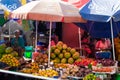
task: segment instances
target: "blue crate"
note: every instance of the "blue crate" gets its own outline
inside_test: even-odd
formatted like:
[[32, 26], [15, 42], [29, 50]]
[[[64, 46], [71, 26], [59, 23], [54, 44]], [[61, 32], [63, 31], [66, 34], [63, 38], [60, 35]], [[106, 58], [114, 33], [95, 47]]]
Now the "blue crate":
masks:
[[111, 52], [109, 51], [100, 51], [95, 53], [95, 57], [98, 59], [104, 59], [102, 58], [107, 59], [111, 58]]

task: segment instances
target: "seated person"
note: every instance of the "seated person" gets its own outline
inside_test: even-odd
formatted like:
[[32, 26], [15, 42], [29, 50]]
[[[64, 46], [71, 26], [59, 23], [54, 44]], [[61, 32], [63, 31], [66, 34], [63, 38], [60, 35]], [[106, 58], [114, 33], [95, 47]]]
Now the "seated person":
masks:
[[25, 46], [25, 42], [22, 36], [20, 36], [20, 30], [16, 30], [15, 33], [15, 37], [11, 39], [11, 45], [14, 49], [15, 50], [19, 53], [21, 54], [21, 51], [23, 51]]

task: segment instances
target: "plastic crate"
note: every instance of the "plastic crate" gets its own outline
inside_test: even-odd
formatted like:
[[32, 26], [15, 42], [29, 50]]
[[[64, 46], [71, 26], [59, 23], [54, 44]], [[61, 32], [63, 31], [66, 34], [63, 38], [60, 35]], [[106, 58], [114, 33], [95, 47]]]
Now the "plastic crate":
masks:
[[111, 52], [109, 51], [99, 51], [95, 53], [95, 57], [98, 59], [104, 59], [102, 58], [107, 59], [111, 58]]

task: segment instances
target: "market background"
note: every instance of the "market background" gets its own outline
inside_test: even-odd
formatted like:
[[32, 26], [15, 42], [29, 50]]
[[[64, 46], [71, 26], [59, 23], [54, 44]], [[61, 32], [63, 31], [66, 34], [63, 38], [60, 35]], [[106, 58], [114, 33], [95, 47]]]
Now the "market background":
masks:
[[[75, 48], [75, 50], [76, 54], [74, 58], [74, 61], [73, 60], [69, 61], [70, 64], [73, 64], [73, 62], [78, 59], [78, 63], [74, 63], [75, 64], [79, 66], [87, 66], [92, 63], [92, 66], [96, 65], [97, 60], [92, 59], [96, 57], [94, 54], [95, 53], [90, 54], [89, 58], [84, 58], [83, 55], [84, 57], [87, 52], [88, 51], [85, 51], [85, 48], [81, 48], [80, 43], [82, 44], [81, 40], [79, 39], [81, 34], [81, 39], [84, 36], [85, 30], [81, 28], [77, 25], [73, 23], [69, 23], [55, 22], [52, 29], [52, 36], [54, 39], [56, 34], [57, 35], [59, 41], [56, 42], [56, 45], [59, 44], [66, 47], [69, 48], [73, 49], [73, 53]], [[19, 27], [22, 27], [22, 32], [23, 30], [26, 37], [26, 42], [27, 46], [33, 45], [31, 46], [35, 47], [35, 44], [34, 39], [36, 34], [35, 33], [34, 34], [36, 28], [35, 25], [35, 21], [29, 20], [24, 20], [14, 19], [13, 21], [18, 22]], [[1, 10], [0, 12], [3, 17], [0, 18], [0, 24], [1, 28], [2, 26], [6, 27], [11, 25], [8, 25], [13, 23], [12, 20], [8, 18], [8, 16], [10, 13], [10, 12], [19, 7], [26, 4], [32, 0], [12, 0], [16, 2], [15, 3], [20, 4], [15, 7], [14, 3], [13, 4], [11, 0], [9, 3], [9, 0], [3, 3], [4, 4], [8, 7], [9, 10]], [[116, 42], [116, 43], [114, 44], [118, 46], [115, 46], [116, 50], [116, 63], [111, 56], [110, 60], [103, 60], [107, 62], [108, 61], [112, 63], [108, 63], [107, 68], [105, 69], [110, 68], [113, 70], [109, 72], [108, 71], [108, 75], [104, 74], [104, 72], [103, 72], [102, 76], [103, 75], [101, 79], [105, 77], [108, 80], [110, 78], [113, 80], [113, 78], [116, 78], [116, 80], [119, 80], [119, 73], [118, 71], [117, 73], [116, 66], [118, 70], [118, 66], [116, 64], [119, 62], [120, 58], [119, 53], [120, 53], [119, 46], [119, 38], [115, 38]], [[39, 33], [36, 35], [38, 35], [40, 39], [38, 39], [38, 48], [44, 48], [45, 50], [47, 49], [43, 47], [48, 46], [49, 28], [50, 23], [48, 22], [41, 21], [39, 22], [38, 31]], [[77, 1], [69, 0], [63, 0], [70, 3], [71, 3], [77, 7], [78, 8], [80, 8], [84, 4], [88, 2], [88, 0], [75, 0]], [[18, 80], [18, 78], [22, 79], [24, 78], [29, 80], [33, 79], [34, 80], [34, 78], [23, 77], [14, 75], [10, 75], [5, 73], [0, 75], [5, 77], [3, 77], [4, 80], [6, 76], [8, 76], [7, 80], [8, 80], [9, 77], [14, 79], [11, 80]], [[10, 36], [9, 35], [9, 28], [6, 29], [4, 33], [6, 35], [2, 35], [1, 40], [4, 38], [9, 42], [7, 44], [9, 45]], [[58, 58], [56, 57], [52, 56], [53, 60], [56, 62], [54, 63], [60, 63], [59, 58], [61, 61], [61, 57]], [[58, 64], [57, 67], [66, 67], [69, 65], [67, 64]], [[53, 48], [53, 52], [51, 53], [55, 53], [53, 55], [58, 56], [59, 52], [60, 51], [56, 52], [54, 51], [54, 47], [51, 48]], [[82, 75], [83, 78], [83, 75], [79, 73], [84, 73], [85, 72], [79, 72], [83, 68], [79, 68], [81, 69], [77, 72], [75, 72], [80, 74], [77, 75]], [[78, 69], [77, 67], [71, 66], [71, 71], [73, 67], [73, 71]], [[69, 55], [66, 56], [67, 59], [69, 56], [70, 55], [72, 55], [72, 52], [68, 51], [71, 53], [65, 53]], [[11, 26], [11, 31], [13, 30], [14, 32], [14, 26], [13, 28]], [[92, 49], [94, 51], [92, 46], [91, 44], [90, 49]], [[78, 58], [82, 59], [80, 63]], [[26, 67], [33, 68], [28, 65]], [[12, 32], [11, 33], [10, 35], [13, 35], [13, 32]], [[41, 73], [41, 75], [46, 77], [46, 75], [42, 75]], [[76, 57], [76, 55], [79, 56], [81, 57]], [[36, 70], [39, 68], [35, 67]], [[35, 73], [31, 71], [31, 73], [32, 73], [34, 74]], [[42, 52], [45, 52], [43, 49]], [[99, 62], [102, 63], [102, 60]], [[8, 22], [12, 22], [12, 23], [8, 23]], [[56, 60], [54, 60], [56, 58], [58, 59]], [[92, 71], [88, 71], [88, 73], [90, 72]], [[87, 72], [84, 76], [84, 78], [86, 74], [87, 74]], [[97, 76], [99, 77], [99, 73]], [[79, 52], [80, 54], [76, 53]], [[44, 34], [45, 32], [46, 36]], [[61, 42], [59, 43], [60, 40], [62, 43]], [[60, 54], [63, 55], [65, 55], [64, 54]], [[35, 64], [33, 64], [33, 65], [37, 65]], [[59, 72], [61, 71], [59, 70], [58, 70]], [[74, 75], [75, 73], [72, 73]], [[1, 4], [2, 2], [2, 0], [1, 1]], [[31, 33], [32, 35], [29, 34]], [[2, 45], [2, 40], [1, 43]], [[61, 49], [60, 52], [62, 51]], [[40, 61], [35, 61], [38, 62]], [[70, 71], [68, 72], [71, 73]], [[55, 73], [57, 74], [56, 71]], [[113, 72], [114, 74], [111, 73]], [[67, 77], [69, 76], [68, 74]], [[5, 0], [3, 0], [4, 2]], [[45, 42], [45, 46], [44, 45]], [[30, 46], [29, 48], [31, 48]], [[68, 63], [67, 61], [66, 63]], [[31, 64], [32, 66], [32, 62]], [[40, 64], [42, 64], [41, 62]], [[111, 67], [109, 67], [110, 65]], [[92, 76], [94, 76], [93, 74]], [[77, 79], [76, 77], [75, 79]], [[81, 3], [83, 4], [80, 4]], [[9, 5], [11, 6], [8, 6]], [[47, 28], [44, 28], [45, 27]], [[73, 59], [73, 56], [72, 57]], [[103, 64], [104, 66], [104, 63]], [[95, 68], [96, 70], [96, 67]], [[24, 70], [23, 71], [24, 73]], [[28, 72], [29, 74], [29, 71]]]

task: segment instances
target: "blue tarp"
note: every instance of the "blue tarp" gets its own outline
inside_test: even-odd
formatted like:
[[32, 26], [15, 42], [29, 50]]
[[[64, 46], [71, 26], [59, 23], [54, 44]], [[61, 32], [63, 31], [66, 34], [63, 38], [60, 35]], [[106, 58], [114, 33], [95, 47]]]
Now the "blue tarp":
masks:
[[[75, 24], [89, 33], [91, 37], [96, 38], [111, 38], [111, 33], [110, 22], [97, 22], [89, 21], [86, 23], [77, 23]], [[117, 37], [120, 33], [120, 22], [113, 22], [113, 33], [114, 37]]]

